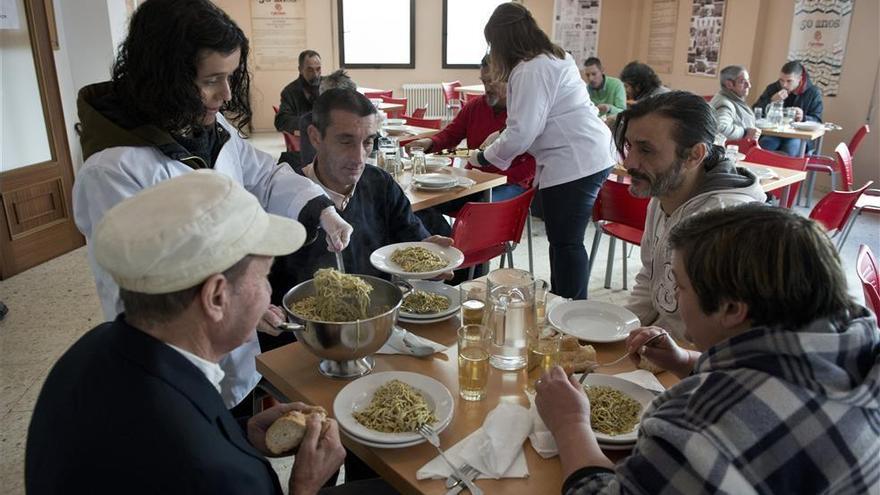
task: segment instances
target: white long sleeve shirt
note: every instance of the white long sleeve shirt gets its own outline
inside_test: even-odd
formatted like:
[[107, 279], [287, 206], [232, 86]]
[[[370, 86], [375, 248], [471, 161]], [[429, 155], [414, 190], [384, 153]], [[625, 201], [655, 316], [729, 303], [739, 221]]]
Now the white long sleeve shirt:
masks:
[[535, 181], [541, 189], [567, 183], [599, 172], [612, 166], [618, 160], [609, 129], [598, 117], [598, 110], [592, 102], [574, 61], [569, 54], [564, 60], [541, 55], [530, 60], [519, 63], [510, 74], [507, 90], [507, 125], [497, 140], [484, 151], [484, 158], [500, 169], [506, 170], [514, 158], [526, 152], [534, 156], [537, 166]]
[[[87, 240], [89, 259], [95, 279], [105, 318], [110, 322], [124, 309], [118, 293], [118, 287], [112, 277], [95, 262], [92, 242], [92, 234], [107, 210], [123, 200], [149, 187], [168, 179], [192, 172], [192, 168], [181, 162], [170, 158], [153, 146], [119, 146], [105, 149], [90, 156], [78, 172], [73, 190], [73, 204], [75, 223]], [[296, 219], [302, 209], [311, 199], [324, 194], [321, 188], [308, 179], [297, 174], [286, 164], [277, 164], [272, 156], [255, 148], [241, 138], [236, 130], [218, 113], [217, 120], [229, 133], [230, 137], [217, 156], [213, 169], [236, 180], [257, 197], [267, 211]], [[255, 332], [249, 340], [231, 352], [220, 363], [225, 375], [221, 384], [221, 393], [227, 406], [233, 407], [252, 390], [261, 377], [255, 366], [255, 356], [261, 352]]]

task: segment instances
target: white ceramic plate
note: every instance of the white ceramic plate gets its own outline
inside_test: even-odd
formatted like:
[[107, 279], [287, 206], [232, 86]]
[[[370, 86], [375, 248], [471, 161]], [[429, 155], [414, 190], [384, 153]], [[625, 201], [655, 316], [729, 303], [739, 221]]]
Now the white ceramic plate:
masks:
[[362, 377], [346, 385], [337, 395], [333, 404], [334, 415], [341, 427], [355, 439], [381, 444], [398, 444], [423, 441], [422, 437], [417, 432], [395, 433], [384, 433], [367, 428], [356, 421], [352, 413], [367, 407], [372, 399], [375, 392], [380, 386], [392, 380], [397, 379], [412, 386], [420, 391], [438, 420], [433, 426], [437, 432], [442, 432], [451, 421], [454, 409], [454, 401], [451, 393], [444, 385], [435, 379], [424, 375], [408, 372], [380, 372]]
[[452, 164], [452, 157], [437, 156], [433, 156], [429, 155], [426, 158], [426, 167], [438, 168], [448, 166]]
[[452, 175], [441, 173], [428, 173], [424, 174], [417, 174], [413, 176], [413, 182], [424, 187], [432, 187], [439, 188], [452, 186], [458, 184], [458, 178]]
[[450, 315], [458, 311], [460, 307], [460, 294], [458, 288], [443, 283], [438, 281], [415, 280], [410, 282], [414, 289], [440, 295], [446, 297], [449, 301], [449, 308], [438, 312], [421, 314], [407, 312], [401, 306], [398, 315], [409, 320], [431, 320]]
[[[376, 249], [370, 256], [370, 262], [378, 270], [407, 279], [427, 279], [435, 277], [445, 272], [453, 270], [462, 264], [464, 260], [464, 256], [461, 251], [453, 247], [443, 247], [431, 242], [404, 242], [389, 245]], [[402, 249], [409, 247], [422, 247], [438, 254], [447, 260], [447, 265], [439, 269], [426, 272], [406, 272], [398, 265], [390, 260], [392, 255], [397, 249]]]
[[617, 342], [626, 339], [630, 331], [641, 326], [638, 318], [631, 312], [623, 307], [604, 302], [584, 300], [567, 301], [556, 306], [548, 314], [548, 321], [555, 327], [565, 333], [587, 341], [601, 343]]
[[824, 127], [824, 123], [809, 121], [802, 122], [793, 122], [790, 127], [800, 130], [807, 130], [812, 131], [817, 130]]
[[771, 129], [776, 127], [774, 124], [769, 121], [765, 119], [758, 119], [760, 120], [756, 120], [756, 127], [760, 129]]
[[390, 118], [386, 119], [383, 125], [386, 126], [401, 126], [406, 124], [406, 119], [400, 118]]
[[765, 167], [755, 166], [749, 166], [748, 168], [757, 178], [761, 180], [778, 178], [776, 172]]
[[408, 133], [410, 130], [409, 126], [405, 125], [385, 125], [381, 128], [389, 133], [398, 134]]
[[[596, 373], [590, 373], [584, 383], [584, 385], [599, 385], [613, 388], [627, 395], [637, 401], [642, 407], [641, 414], [643, 414], [655, 397], [653, 393], [634, 383], [611, 375], [607, 375]], [[594, 432], [599, 443], [608, 446], [632, 445], [636, 441], [639, 424], [638, 422], [631, 432], [614, 436], [603, 434], [598, 432]]]
[[[355, 441], [364, 445], [375, 448], [388, 449], [392, 449], [405, 448], [421, 444], [425, 441], [424, 439], [411, 441], [412, 442], [390, 443], [385, 443], [373, 442], [360, 438], [343, 428], [342, 429], [345, 433]], [[618, 446], [613, 446], [608, 449], [615, 450], [622, 450], [622, 447]]]

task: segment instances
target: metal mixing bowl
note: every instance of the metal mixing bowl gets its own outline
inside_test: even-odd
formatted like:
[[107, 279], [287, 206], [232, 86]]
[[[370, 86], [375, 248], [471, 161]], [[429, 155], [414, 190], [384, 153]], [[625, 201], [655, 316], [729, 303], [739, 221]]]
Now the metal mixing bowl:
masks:
[[372, 355], [385, 344], [391, 335], [402, 299], [408, 290], [383, 279], [365, 275], [355, 275], [373, 287], [370, 297], [370, 307], [368, 314], [377, 315], [367, 319], [350, 322], [328, 322], [304, 319], [291, 311], [294, 303], [306, 297], [315, 295], [314, 280], [308, 280], [297, 285], [287, 292], [282, 303], [291, 323], [283, 324], [281, 329], [294, 332], [298, 341], [302, 343], [314, 354], [322, 359], [318, 367], [322, 374], [335, 378], [355, 378], [369, 373], [373, 367]]

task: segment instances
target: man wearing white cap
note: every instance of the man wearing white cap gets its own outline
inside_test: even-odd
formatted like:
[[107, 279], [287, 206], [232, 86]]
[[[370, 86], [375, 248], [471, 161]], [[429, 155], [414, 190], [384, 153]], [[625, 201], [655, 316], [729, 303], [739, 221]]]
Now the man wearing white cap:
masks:
[[[96, 229], [93, 241], [96, 261], [118, 284], [127, 312], [87, 333], [60, 358], [49, 374], [38, 399], [29, 429], [26, 452], [26, 489], [30, 494], [53, 493], [281, 493], [278, 478], [266, 458], [265, 429], [283, 413], [306, 406], [300, 403], [278, 405], [249, 419], [245, 432], [227, 410], [219, 393], [223, 372], [217, 361], [254, 335], [253, 328], [269, 304], [270, 290], [266, 277], [275, 256], [289, 253], [302, 246], [306, 232], [298, 221], [266, 213], [256, 198], [230, 178], [208, 171], [199, 171], [163, 182], [110, 208]], [[297, 454], [289, 483], [289, 493], [316, 493], [342, 463], [345, 453], [339, 439], [337, 424], [331, 420], [322, 431], [321, 420], [314, 415], [308, 419], [305, 438]]]

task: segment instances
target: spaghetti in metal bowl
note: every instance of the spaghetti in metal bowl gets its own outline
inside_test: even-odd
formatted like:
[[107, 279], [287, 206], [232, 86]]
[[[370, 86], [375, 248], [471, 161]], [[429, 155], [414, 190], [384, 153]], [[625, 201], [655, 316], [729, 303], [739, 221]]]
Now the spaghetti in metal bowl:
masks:
[[423, 424], [433, 424], [437, 422], [435, 414], [429, 407], [421, 391], [395, 378], [376, 389], [370, 404], [362, 410], [353, 412], [352, 415], [356, 421], [365, 427], [379, 432], [392, 433], [413, 432]]
[[308, 296], [292, 304], [292, 312], [304, 320], [334, 322], [350, 322], [369, 318], [370, 297], [373, 287], [358, 277], [342, 273], [330, 268], [320, 269], [315, 273], [314, 280], [315, 296]]
[[450, 301], [448, 297], [442, 295], [420, 290], [414, 290], [403, 299], [401, 309], [409, 313], [418, 314], [427, 314], [438, 313], [447, 309], [450, 307]]
[[391, 255], [390, 260], [400, 266], [403, 271], [408, 272], [428, 272], [441, 269], [448, 265], [448, 261], [442, 256], [426, 248], [415, 246], [405, 248], [397, 249]]
[[638, 423], [641, 417], [642, 407], [640, 403], [631, 397], [611, 387], [599, 385], [584, 386], [590, 403], [591, 415], [591, 425], [593, 430], [604, 434], [614, 436], [628, 433], [632, 431]]

